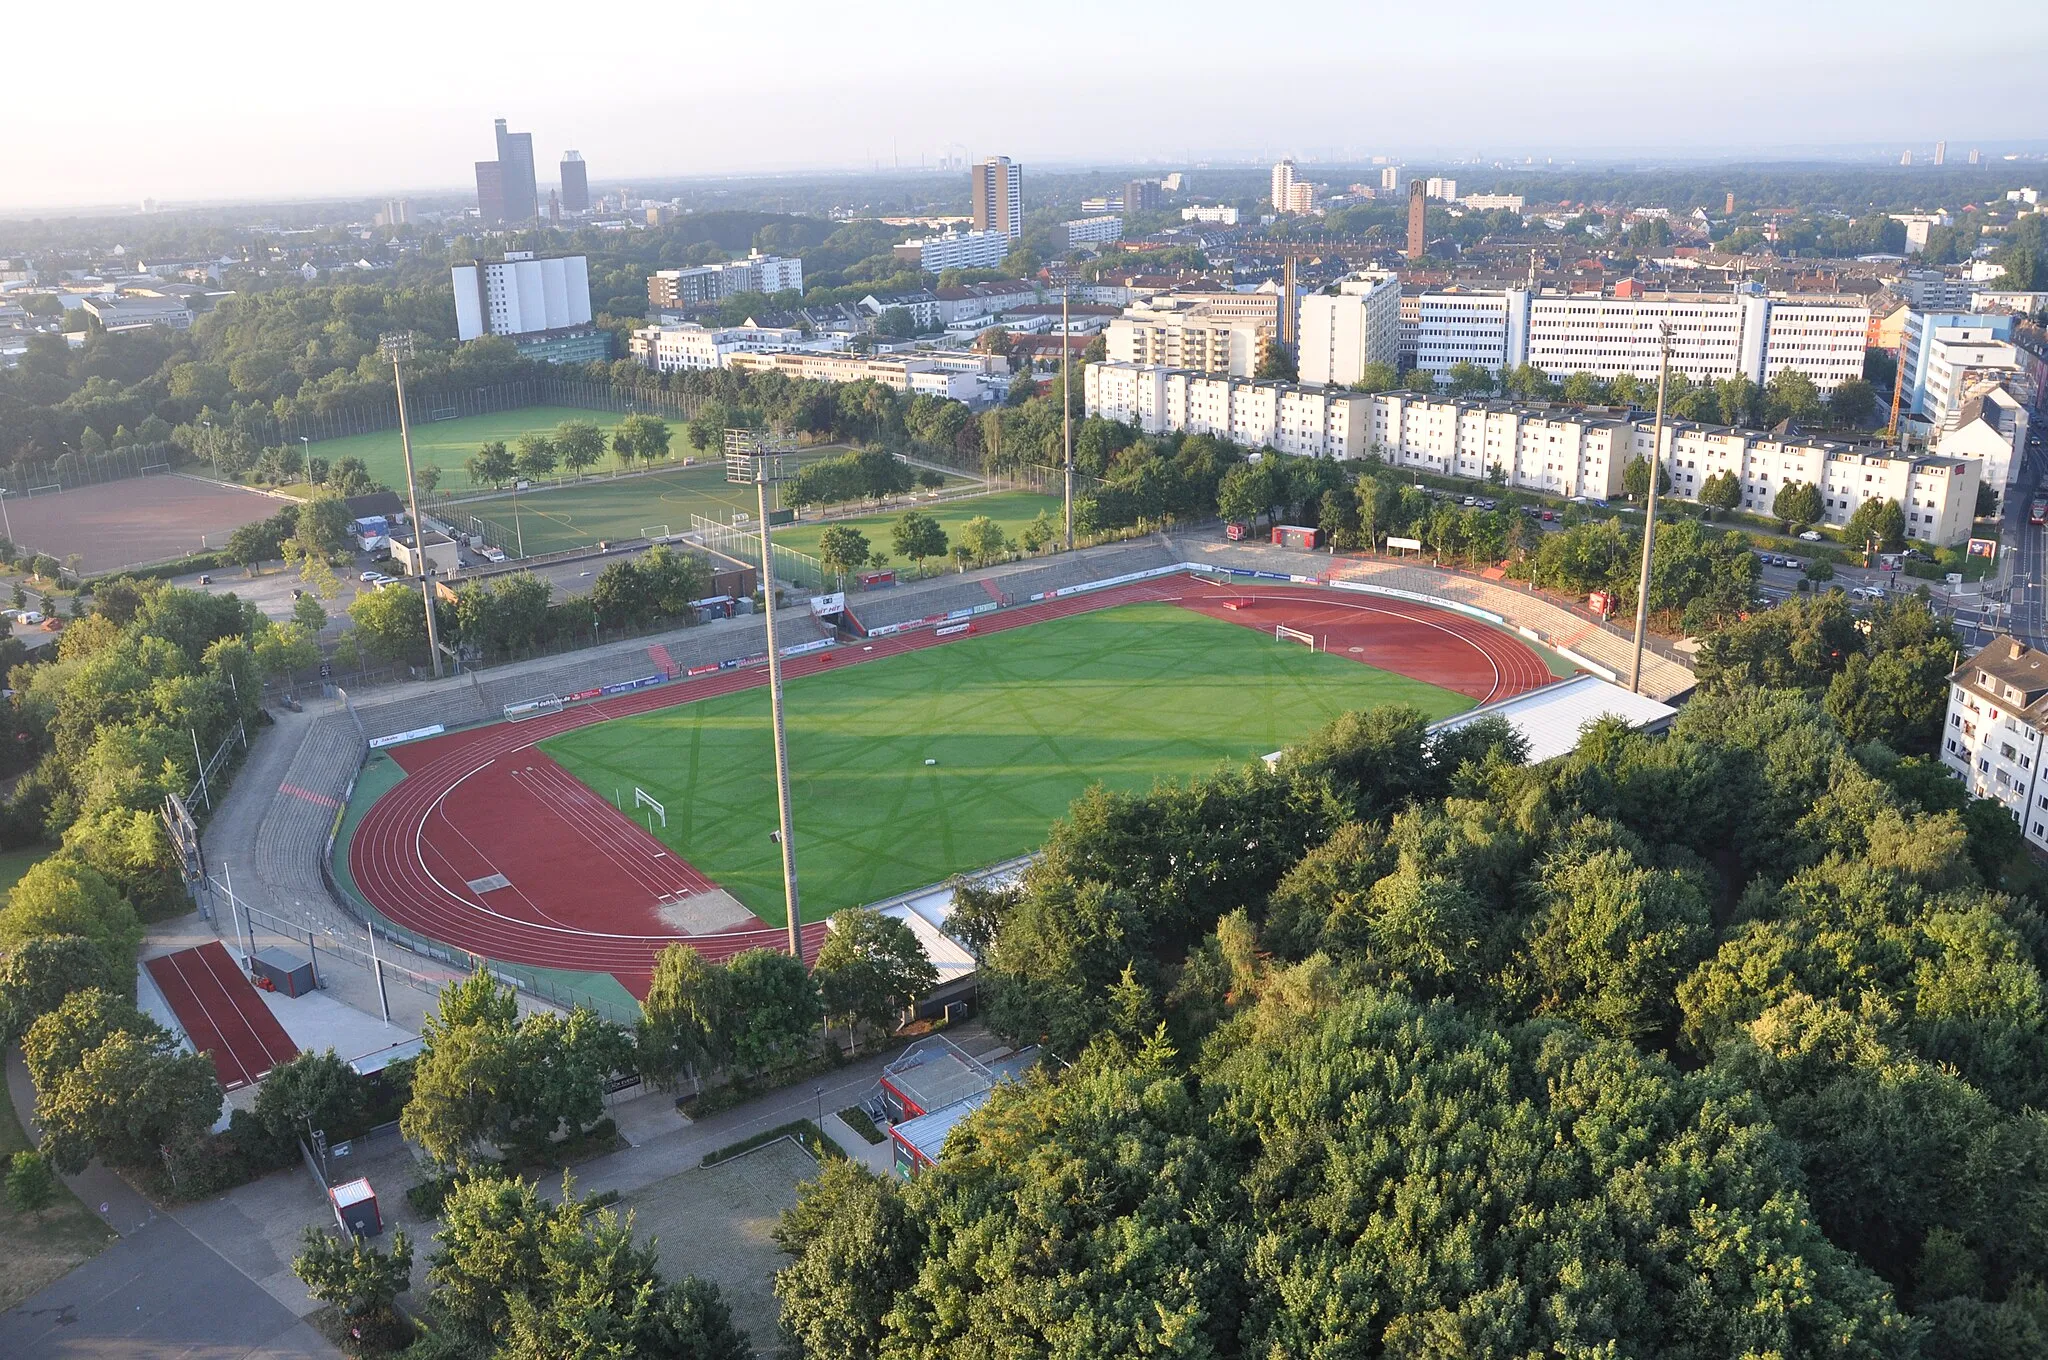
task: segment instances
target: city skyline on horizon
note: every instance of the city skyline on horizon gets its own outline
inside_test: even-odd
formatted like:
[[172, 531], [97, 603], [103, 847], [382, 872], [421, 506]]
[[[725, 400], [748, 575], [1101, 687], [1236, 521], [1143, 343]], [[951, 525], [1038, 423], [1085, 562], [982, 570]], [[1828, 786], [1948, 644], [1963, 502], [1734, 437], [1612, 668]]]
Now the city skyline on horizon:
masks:
[[[1228, 77], [1240, 54], [1211, 36], [1236, 12], [1209, 0], [1171, 7], [1135, 0], [1099, 15], [1098, 39], [1141, 45], [1149, 60], [1112, 71], [1067, 72], [1027, 16], [962, 15], [956, 32], [906, 54], [899, 35], [828, 6], [809, 6], [796, 27], [813, 50], [835, 54], [789, 94], [764, 102], [758, 63], [694, 68], [676, 85], [624, 90], [572, 62], [579, 49], [543, 6], [516, 0], [480, 30], [467, 15], [421, 12], [405, 45], [291, 12], [243, 29], [227, 23], [248, 0], [202, 0], [200, 20], [217, 20], [205, 61], [230, 66], [318, 50], [289, 81], [144, 82], [79, 99], [61, 63], [26, 64], [16, 96], [26, 108], [63, 106], [65, 116], [14, 134], [0, 211], [100, 207], [151, 199], [189, 204], [453, 191], [490, 155], [489, 120], [503, 116], [534, 133], [534, 164], [551, 168], [572, 148], [601, 168], [601, 181], [856, 172], [1002, 154], [1027, 165], [1148, 164], [1390, 154], [1450, 161], [1461, 151], [1494, 156], [1725, 158], [1780, 148], [1949, 146], [1951, 165], [1971, 146], [2011, 144], [1976, 132], [1957, 88], [1996, 90], [1977, 123], [2048, 127], [2048, 92], [2029, 76], [2048, 52], [2048, 11], [2005, 0], [1971, 16], [2004, 35], [1997, 47], [1931, 43], [1920, 13], [1894, 0], [1861, 6], [1774, 7], [1738, 0], [1716, 17], [1724, 32], [1750, 21], [1770, 39], [1733, 61], [1678, 15], [1646, 15], [1608, 0], [1584, 0], [1539, 25], [1503, 0], [1485, 0], [1453, 37], [1421, 15], [1377, 14], [1369, 25], [1328, 0], [1298, 0], [1270, 23], [1274, 34], [1314, 31], [1316, 43], [1263, 93], [1250, 88], [1226, 144], [1190, 135], [1174, 91]], [[987, 100], [987, 64], [957, 59], [965, 51], [1004, 51], [1053, 98], [1026, 104]], [[1588, 35], [1613, 42], [1612, 80], [1541, 83], [1546, 62], [1587, 60]], [[692, 16], [693, 45], [712, 51], [745, 31], [746, 14], [721, 8]], [[916, 67], [915, 94], [884, 97], [864, 71], [903, 68]], [[24, 16], [23, 51], [63, 41], [54, 15]], [[1629, 77], [1655, 65], [1656, 100], [1628, 100]], [[1875, 85], [1873, 71], [1914, 77]]]

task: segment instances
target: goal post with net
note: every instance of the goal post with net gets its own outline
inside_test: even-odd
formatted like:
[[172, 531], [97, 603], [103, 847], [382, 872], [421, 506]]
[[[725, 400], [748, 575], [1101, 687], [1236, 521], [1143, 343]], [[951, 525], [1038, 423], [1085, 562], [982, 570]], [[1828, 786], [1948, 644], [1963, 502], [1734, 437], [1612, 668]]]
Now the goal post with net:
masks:
[[504, 717], [510, 721], [520, 721], [547, 713], [557, 713], [563, 711], [566, 702], [559, 696], [551, 694], [504, 706]]
[[1316, 639], [1312, 633], [1276, 624], [1274, 631], [1275, 642], [1292, 642], [1306, 645], [1312, 651], [1316, 650]]
[[650, 830], [652, 829], [653, 819], [658, 818], [661, 827], [666, 829], [666, 819], [665, 806], [658, 800], [636, 785], [635, 790], [635, 812], [644, 807], [650, 811]]

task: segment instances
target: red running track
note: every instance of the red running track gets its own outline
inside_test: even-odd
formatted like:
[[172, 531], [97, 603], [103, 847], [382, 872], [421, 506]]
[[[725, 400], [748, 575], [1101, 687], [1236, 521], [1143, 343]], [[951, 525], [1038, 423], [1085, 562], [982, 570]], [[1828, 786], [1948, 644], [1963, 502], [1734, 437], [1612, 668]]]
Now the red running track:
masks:
[[[665, 945], [683, 938], [712, 962], [752, 947], [781, 947], [786, 931], [762, 921], [715, 933], [685, 936], [661, 921], [660, 907], [678, 893], [703, 891], [712, 881], [533, 747], [543, 739], [598, 722], [764, 685], [763, 666], [722, 671], [527, 719], [444, 735], [392, 749], [407, 776], [364, 814], [349, 849], [352, 877], [372, 905], [399, 925], [477, 955], [523, 965], [612, 974], [643, 998], [655, 958]], [[1466, 693], [1502, 697], [1549, 681], [1548, 670], [1521, 642], [1462, 615], [1394, 602], [1341, 600], [1296, 588], [1222, 588], [1172, 577], [981, 615], [974, 628], [983, 634], [1138, 601], [1173, 600], [1269, 631], [1276, 621], [1356, 638], [1392, 628], [1397, 645], [1373, 645], [1357, 659]], [[927, 629], [786, 661], [786, 680], [947, 643]], [[1258, 597], [1258, 612], [1284, 607], [1286, 613], [1224, 611], [1222, 599]], [[804, 927], [805, 954], [814, 954], [826, 927], [818, 922]], [[496, 872], [512, 885], [479, 893], [468, 886]], [[1332, 642], [1342, 655], [1368, 643]]]
[[1552, 683], [1555, 678], [1538, 654], [1519, 638], [1463, 614], [1383, 597], [1280, 586], [1204, 586], [1185, 592], [1181, 602], [1188, 608], [1271, 634], [1276, 624], [1311, 633], [1327, 651], [1466, 695], [1483, 705]]
[[223, 1088], [230, 1090], [260, 1081], [272, 1068], [296, 1057], [299, 1050], [251, 983], [217, 940], [206, 944], [148, 960], [147, 969], [195, 1048], [211, 1057]]

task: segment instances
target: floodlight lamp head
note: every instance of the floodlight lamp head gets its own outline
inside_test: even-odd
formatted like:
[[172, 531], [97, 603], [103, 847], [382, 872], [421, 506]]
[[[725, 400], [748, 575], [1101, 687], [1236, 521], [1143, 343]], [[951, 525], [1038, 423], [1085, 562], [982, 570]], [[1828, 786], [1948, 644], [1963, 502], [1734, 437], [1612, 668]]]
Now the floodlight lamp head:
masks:
[[386, 358], [396, 362], [410, 359], [414, 356], [415, 342], [413, 333], [409, 331], [381, 334], [379, 342], [380, 349]]

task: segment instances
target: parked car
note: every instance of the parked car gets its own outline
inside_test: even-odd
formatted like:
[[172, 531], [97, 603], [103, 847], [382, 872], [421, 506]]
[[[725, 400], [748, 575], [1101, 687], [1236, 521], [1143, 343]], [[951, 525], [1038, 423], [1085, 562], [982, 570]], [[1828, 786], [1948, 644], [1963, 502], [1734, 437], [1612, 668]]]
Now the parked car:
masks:
[[24, 610], [17, 614], [18, 622], [25, 626], [32, 626], [40, 624], [44, 621], [45, 616], [42, 612], [35, 610]]
[[1541, 511], [1541, 520], [1548, 522], [1556, 520], [1556, 512], [1550, 509], [1545, 509]]
[[1822, 541], [1823, 537], [1818, 531], [1809, 529], [1801, 532], [1798, 536], [1801, 540], [1811, 542], [1818, 542]]
[[1900, 555], [1907, 560], [1930, 562], [1934, 560], [1931, 555], [1916, 548], [1908, 548]]
[[372, 570], [361, 573], [359, 579], [362, 583], [369, 584], [373, 584], [377, 581], [383, 578], [383, 574]]
[[197, 584], [204, 586], [212, 584], [212, 578], [210, 574], [203, 573], [198, 577]]

